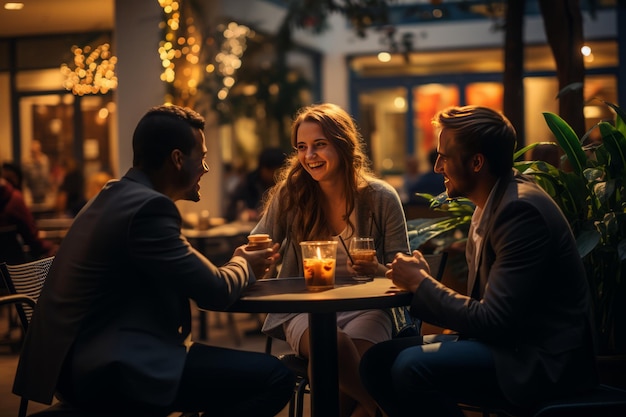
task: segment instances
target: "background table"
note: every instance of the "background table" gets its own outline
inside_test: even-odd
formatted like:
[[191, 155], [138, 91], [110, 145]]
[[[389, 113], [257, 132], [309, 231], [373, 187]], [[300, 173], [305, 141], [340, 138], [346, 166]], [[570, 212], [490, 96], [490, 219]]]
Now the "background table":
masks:
[[339, 396], [336, 321], [336, 312], [372, 309], [381, 309], [409, 305], [413, 294], [396, 289], [388, 278], [375, 278], [372, 282], [358, 283], [349, 278], [338, 279], [334, 289], [318, 292], [310, 292], [305, 289], [304, 277], [261, 280], [247, 288], [241, 298], [227, 310], [233, 312], [276, 313], [304, 312], [309, 314], [311, 382], [311, 404], [313, 417], [339, 417]]
[[220, 266], [231, 258], [235, 248], [243, 244], [247, 243], [247, 237], [256, 223], [244, 222], [238, 221], [219, 225], [205, 229], [191, 228], [183, 228], [181, 232], [195, 248], [215, 264]]

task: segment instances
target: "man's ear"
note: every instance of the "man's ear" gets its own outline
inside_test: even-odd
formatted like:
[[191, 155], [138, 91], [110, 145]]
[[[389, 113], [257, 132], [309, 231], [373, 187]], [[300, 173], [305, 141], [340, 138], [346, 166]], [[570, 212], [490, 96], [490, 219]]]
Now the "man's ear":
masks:
[[479, 153], [473, 156], [472, 161], [472, 168], [474, 172], [480, 172], [483, 167], [484, 166], [486, 161], [484, 155]]
[[183, 158], [184, 156], [182, 152], [178, 149], [174, 149], [171, 153], [171, 160], [173, 165], [176, 169], [180, 171], [182, 169], [183, 163]]

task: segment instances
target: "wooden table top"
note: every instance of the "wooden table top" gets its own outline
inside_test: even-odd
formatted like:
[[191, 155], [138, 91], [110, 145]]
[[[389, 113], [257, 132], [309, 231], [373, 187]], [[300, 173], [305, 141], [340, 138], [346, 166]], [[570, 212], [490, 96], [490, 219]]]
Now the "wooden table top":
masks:
[[369, 282], [357, 282], [348, 277], [336, 279], [335, 288], [328, 290], [316, 292], [311, 292], [306, 289], [303, 277], [268, 279], [258, 281], [246, 289], [241, 298], [230, 307], [227, 311], [240, 312], [330, 312], [388, 308], [409, 305], [412, 299], [412, 293], [400, 290], [388, 279], [384, 277], [376, 278]]

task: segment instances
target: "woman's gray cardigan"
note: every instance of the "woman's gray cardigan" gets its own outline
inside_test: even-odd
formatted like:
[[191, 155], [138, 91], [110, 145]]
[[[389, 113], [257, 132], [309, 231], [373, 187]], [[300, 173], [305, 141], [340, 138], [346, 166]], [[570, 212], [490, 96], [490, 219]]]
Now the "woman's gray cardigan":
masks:
[[[390, 263], [397, 252], [410, 253], [405, 217], [401, 201], [395, 189], [383, 180], [371, 178], [368, 182], [368, 186], [359, 195], [356, 206], [355, 236], [373, 236], [379, 262], [383, 264]], [[268, 233], [273, 241], [282, 243], [280, 249], [282, 263], [278, 277], [303, 277], [302, 258], [299, 243], [294, 240], [291, 231], [293, 220], [291, 213], [280, 212], [278, 199], [274, 198], [266, 212], [251, 233]], [[282, 324], [298, 314], [296, 313], [272, 313], [267, 316], [262, 331], [274, 337], [285, 339]]]

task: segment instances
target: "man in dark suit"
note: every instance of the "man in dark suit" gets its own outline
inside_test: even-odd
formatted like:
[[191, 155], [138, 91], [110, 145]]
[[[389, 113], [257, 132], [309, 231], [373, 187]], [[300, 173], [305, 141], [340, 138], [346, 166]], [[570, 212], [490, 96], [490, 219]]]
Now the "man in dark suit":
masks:
[[467, 297], [454, 291], [433, 279], [420, 251], [414, 251], [413, 256], [397, 254], [387, 275], [399, 287], [415, 293], [410, 311], [421, 320], [459, 332], [455, 335], [394, 340], [376, 345], [367, 352], [361, 363], [361, 375], [368, 390], [390, 417], [411, 415], [452, 417], [464, 415], [456, 403], [512, 409], [527, 408], [542, 400], [578, 393], [597, 384], [588, 285], [573, 235], [567, 221], [556, 204], [541, 188], [512, 168], [516, 137], [515, 130], [504, 116], [488, 108], [468, 106], [447, 109], [435, 116], [434, 123], [441, 128], [438, 143], [438, 157], [434, 170], [444, 175], [447, 194], [450, 198], [466, 197], [476, 204], [468, 239], [466, 253], [469, 269]]
[[294, 376], [274, 357], [266, 354], [226, 349], [190, 342], [191, 319], [189, 299], [193, 299], [200, 308], [225, 309], [277, 259], [276, 247], [261, 251], [246, 251], [243, 246], [236, 249], [232, 258], [223, 266], [217, 267], [190, 246], [181, 233], [181, 216], [175, 204], [177, 200], [199, 201], [199, 180], [208, 170], [205, 160], [204, 119], [194, 111], [176, 106], [160, 106], [149, 110], [139, 122], [133, 136], [133, 166], [121, 180], [113, 180], [79, 213], [62, 243], [50, 270], [25, 340], [14, 383], [14, 393], [34, 401], [50, 403], [55, 392], [65, 401], [77, 408], [124, 411], [136, 410], [156, 415], [167, 415], [173, 411], [208, 411], [215, 416], [273, 416], [285, 406], [293, 392]]

